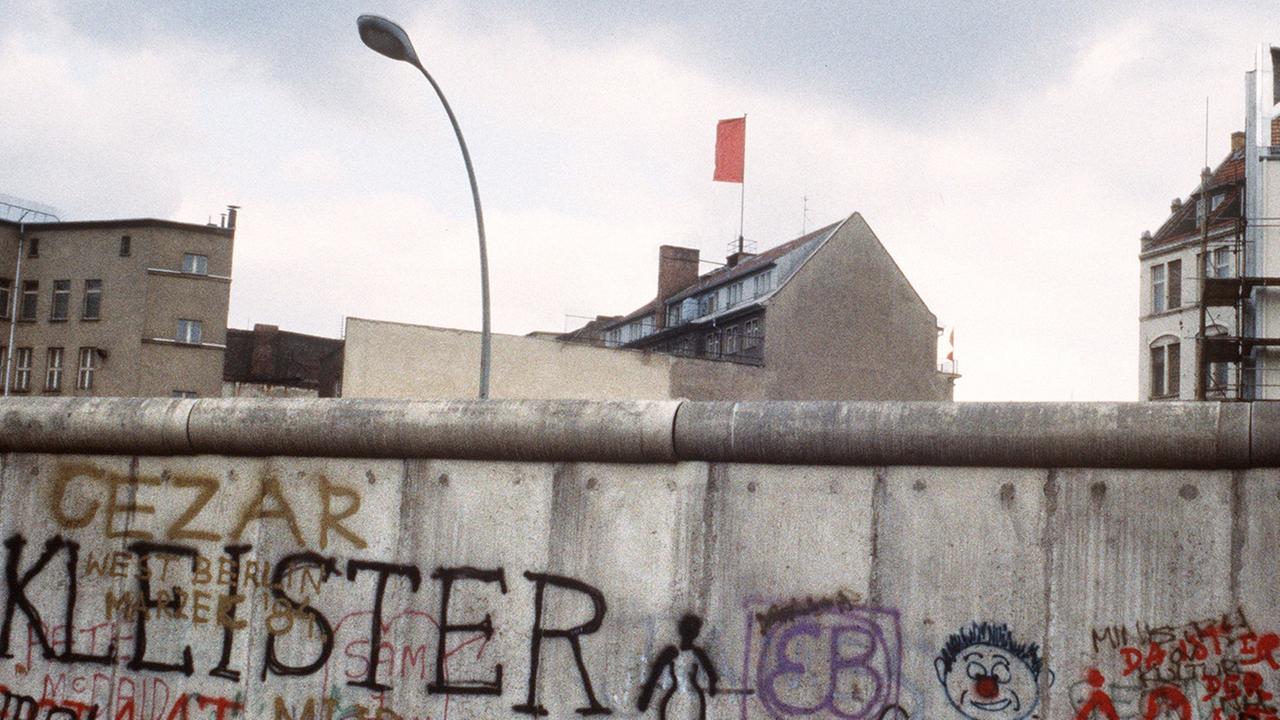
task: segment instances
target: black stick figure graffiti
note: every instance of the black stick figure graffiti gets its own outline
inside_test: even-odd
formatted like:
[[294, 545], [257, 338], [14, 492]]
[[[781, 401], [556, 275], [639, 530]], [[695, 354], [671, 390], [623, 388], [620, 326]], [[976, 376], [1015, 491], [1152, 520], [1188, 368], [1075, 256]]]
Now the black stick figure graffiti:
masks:
[[[692, 614], [686, 614], [679, 620], [678, 627], [680, 638], [679, 647], [669, 645], [661, 651], [651, 667], [648, 677], [642, 688], [637, 704], [638, 709], [642, 712], [647, 710], [657, 685], [665, 670], [670, 684], [658, 703], [658, 717], [662, 720], [675, 720], [674, 716], [668, 716], [668, 707], [682, 682], [688, 682], [687, 693], [691, 690], [696, 702], [696, 716], [691, 713], [687, 716], [702, 720], [706, 718], [706, 697], [717, 695], [719, 676], [710, 658], [704, 649], [694, 643], [702, 628], [702, 619]], [[705, 689], [699, 679], [700, 672], [706, 679]]]

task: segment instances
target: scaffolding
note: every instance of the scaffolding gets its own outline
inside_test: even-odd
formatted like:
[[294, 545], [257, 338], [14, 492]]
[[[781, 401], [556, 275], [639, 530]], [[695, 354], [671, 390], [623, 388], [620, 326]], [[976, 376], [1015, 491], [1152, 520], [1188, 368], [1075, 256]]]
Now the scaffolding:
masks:
[[[1200, 285], [1200, 324], [1196, 339], [1198, 360], [1196, 386], [1196, 400], [1261, 400], [1265, 388], [1280, 388], [1280, 368], [1259, 368], [1256, 362], [1256, 350], [1280, 346], [1280, 337], [1264, 337], [1256, 334], [1252, 309], [1258, 289], [1280, 287], [1280, 277], [1248, 275], [1246, 256], [1256, 252], [1258, 248], [1248, 248], [1245, 239], [1245, 228], [1251, 221], [1257, 225], [1268, 226], [1267, 218], [1250, 219], [1242, 216], [1235, 220], [1230, 242], [1235, 270], [1224, 277], [1212, 272], [1207, 229], [1199, 261]], [[1216, 322], [1210, 325], [1211, 308], [1223, 309], [1234, 313], [1233, 331], [1223, 334], [1210, 334], [1211, 329], [1223, 327]]]

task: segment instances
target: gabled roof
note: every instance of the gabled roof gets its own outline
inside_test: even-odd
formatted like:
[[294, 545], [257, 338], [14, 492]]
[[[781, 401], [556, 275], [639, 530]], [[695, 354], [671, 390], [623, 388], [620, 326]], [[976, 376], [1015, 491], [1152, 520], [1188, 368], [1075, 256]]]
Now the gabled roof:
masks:
[[[1218, 207], [1209, 213], [1210, 231], [1227, 227], [1236, 222], [1241, 213], [1244, 175], [1244, 149], [1232, 151], [1220, 164], [1210, 177], [1205, 191], [1210, 198], [1225, 193], [1224, 199]], [[1173, 211], [1169, 217], [1143, 246], [1143, 251], [1159, 246], [1176, 243], [1200, 232], [1197, 216], [1197, 205], [1200, 199], [1200, 188], [1198, 185], [1177, 210]]]

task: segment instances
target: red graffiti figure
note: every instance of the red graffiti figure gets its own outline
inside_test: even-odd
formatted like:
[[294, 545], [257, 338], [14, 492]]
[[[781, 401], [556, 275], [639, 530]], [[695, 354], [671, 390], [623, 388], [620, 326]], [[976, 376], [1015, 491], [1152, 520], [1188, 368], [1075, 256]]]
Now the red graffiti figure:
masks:
[[1088, 684], [1094, 688], [1086, 701], [1075, 716], [1075, 720], [1090, 720], [1095, 713], [1099, 713], [1107, 720], [1120, 720], [1110, 697], [1102, 688], [1105, 682], [1103, 675], [1097, 669], [1091, 668], [1085, 673]]
[[1166, 709], [1172, 709], [1177, 713], [1179, 720], [1192, 720], [1192, 709], [1185, 695], [1177, 688], [1173, 686], [1162, 686], [1151, 691], [1146, 698], [1146, 706], [1143, 720], [1153, 720], [1162, 716]]

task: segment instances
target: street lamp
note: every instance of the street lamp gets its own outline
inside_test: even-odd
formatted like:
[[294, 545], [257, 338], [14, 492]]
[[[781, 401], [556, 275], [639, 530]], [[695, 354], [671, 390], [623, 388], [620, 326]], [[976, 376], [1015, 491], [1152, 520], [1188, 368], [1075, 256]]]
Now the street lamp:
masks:
[[479, 398], [486, 399], [489, 395], [490, 357], [491, 350], [489, 284], [484, 224], [476, 179], [469, 153], [462, 132], [451, 108], [440, 87], [419, 61], [410, 39], [405, 31], [391, 20], [376, 15], [361, 15], [357, 21], [360, 37], [369, 48], [387, 57], [408, 63], [417, 68], [432, 86], [443, 105], [457, 137], [468, 175], [474, 205], [479, 243], [482, 304], [481, 359], [479, 388]]

